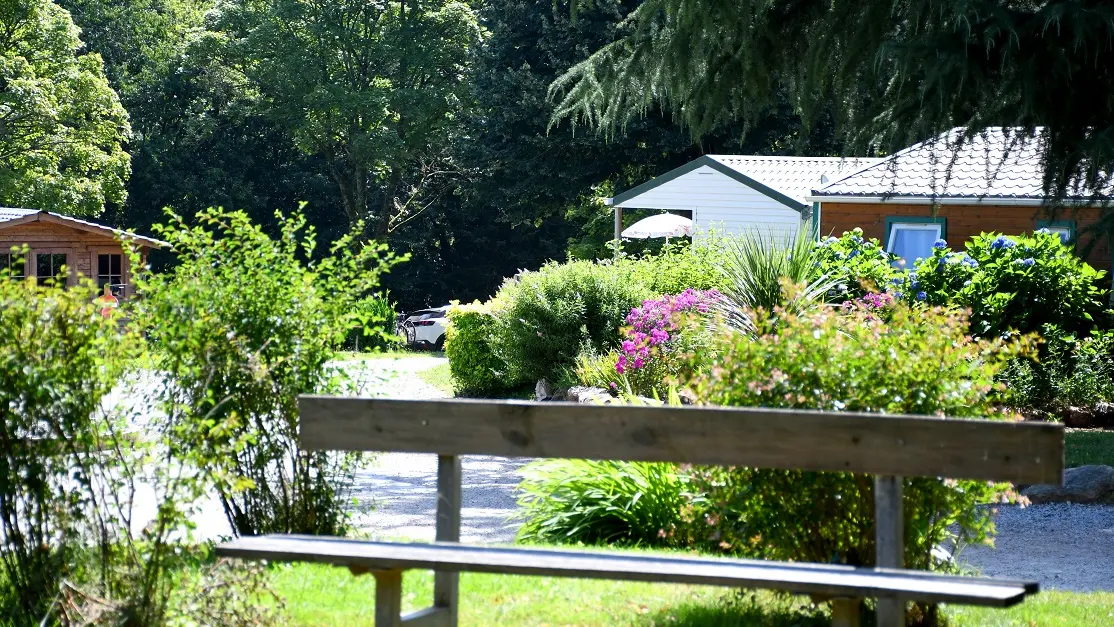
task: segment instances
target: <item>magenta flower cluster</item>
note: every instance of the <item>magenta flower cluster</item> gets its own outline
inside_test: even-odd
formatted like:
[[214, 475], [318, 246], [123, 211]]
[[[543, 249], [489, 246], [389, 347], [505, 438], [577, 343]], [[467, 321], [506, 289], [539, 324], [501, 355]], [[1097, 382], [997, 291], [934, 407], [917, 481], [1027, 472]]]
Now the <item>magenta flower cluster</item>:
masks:
[[[848, 313], [855, 310], [861, 310], [872, 313], [875, 312], [884, 313], [890, 307], [894, 305], [895, 301], [894, 296], [888, 293], [883, 292], [881, 293], [868, 293], [858, 299], [844, 301], [842, 304], [843, 311]], [[874, 316], [868, 315], [866, 320], [875, 320]]]
[[688, 313], [708, 314], [715, 302], [721, 299], [722, 295], [716, 290], [701, 291], [690, 288], [678, 295], [669, 295], [656, 299], [645, 300], [640, 307], [634, 308], [626, 318], [627, 327], [616, 367], [617, 373], [622, 374], [630, 370], [643, 368], [651, 357], [653, 352], [668, 344], [681, 321], [681, 316]]

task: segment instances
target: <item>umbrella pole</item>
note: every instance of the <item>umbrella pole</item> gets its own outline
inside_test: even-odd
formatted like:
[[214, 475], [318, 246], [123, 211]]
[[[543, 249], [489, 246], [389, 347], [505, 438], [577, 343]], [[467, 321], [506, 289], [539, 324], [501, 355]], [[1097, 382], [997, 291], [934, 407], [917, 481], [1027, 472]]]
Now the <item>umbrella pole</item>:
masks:
[[622, 208], [617, 206], [614, 209], [614, 255], [615, 259], [619, 258], [621, 246], [622, 218]]

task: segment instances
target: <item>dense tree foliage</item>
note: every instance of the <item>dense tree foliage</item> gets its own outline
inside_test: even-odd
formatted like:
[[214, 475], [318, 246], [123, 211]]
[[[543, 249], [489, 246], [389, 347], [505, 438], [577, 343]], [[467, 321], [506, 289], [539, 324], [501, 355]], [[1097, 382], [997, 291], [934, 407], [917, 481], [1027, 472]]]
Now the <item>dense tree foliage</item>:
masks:
[[755, 0], [645, 0], [628, 21], [629, 32], [565, 74], [553, 86], [560, 103], [557, 113], [616, 132], [657, 104], [673, 112], [699, 135], [726, 119], [755, 120], [772, 104], [779, 84], [789, 85], [794, 103], [809, 117], [833, 94], [853, 149], [875, 146], [891, 151], [958, 125], [973, 131], [996, 125], [1020, 127], [1019, 139], [1039, 135], [1047, 162], [1046, 185], [1050, 192], [1075, 194], [1104, 189], [1114, 165], [1114, 94], [1110, 60], [1114, 47], [1114, 5], [1096, 0], [1033, 2], [1026, 0], [905, 0], [762, 2]]
[[129, 156], [122, 147], [129, 131], [127, 113], [106, 80], [100, 55], [83, 52], [78, 30], [67, 12], [48, 0], [8, 0], [0, 4], [0, 202], [10, 206], [44, 207], [60, 212], [81, 215], [99, 215], [107, 203], [120, 203], [126, 196], [126, 183], [129, 173]]

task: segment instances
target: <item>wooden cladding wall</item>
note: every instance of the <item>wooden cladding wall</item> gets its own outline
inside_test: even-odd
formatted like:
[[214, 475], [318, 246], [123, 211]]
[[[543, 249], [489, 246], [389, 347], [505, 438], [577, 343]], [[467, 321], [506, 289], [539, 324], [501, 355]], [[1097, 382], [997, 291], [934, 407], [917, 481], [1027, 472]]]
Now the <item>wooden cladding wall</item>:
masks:
[[[14, 247], [26, 245], [30, 248], [30, 256], [27, 263], [28, 271], [32, 272], [35, 265], [33, 260], [36, 253], [65, 253], [71, 270], [84, 276], [96, 279], [96, 254], [124, 254], [121, 245], [111, 237], [92, 232], [84, 231], [45, 221], [36, 221], [0, 229], [0, 252], [7, 253]], [[126, 257], [121, 260], [123, 265], [123, 282], [130, 285], [130, 275]], [[75, 283], [76, 279], [71, 273], [70, 284]]]
[[[823, 202], [821, 208], [821, 236], [837, 235], [861, 226], [865, 236], [877, 238], [881, 242], [885, 242], [886, 217], [895, 216], [926, 217], [941, 217], [946, 219], [946, 239], [954, 250], [962, 250], [964, 242], [984, 232], [997, 232], [1009, 235], [1030, 232], [1038, 228], [1038, 223], [1049, 219], [1048, 209], [1040, 207], [1027, 207], [973, 204], [969, 205], [942, 205], [935, 208], [929, 205], [888, 203]], [[1085, 230], [1098, 221], [1102, 210], [1096, 207], [1086, 207], [1072, 210], [1061, 210], [1056, 216], [1056, 221], [1073, 221], [1079, 237], [1078, 248], [1084, 251], [1095, 237]], [[1086, 257], [1087, 262], [1098, 269], [1110, 271], [1112, 258], [1110, 243], [1104, 238], [1097, 242]]]

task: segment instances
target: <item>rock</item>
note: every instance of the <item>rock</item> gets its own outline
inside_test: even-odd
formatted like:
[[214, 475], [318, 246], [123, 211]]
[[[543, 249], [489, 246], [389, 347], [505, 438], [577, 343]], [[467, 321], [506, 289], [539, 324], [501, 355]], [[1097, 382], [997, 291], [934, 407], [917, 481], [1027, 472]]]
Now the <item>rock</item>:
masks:
[[688, 389], [683, 389], [678, 392], [679, 399], [682, 405], [694, 405], [698, 404], [698, 400], [694, 392]]
[[1065, 426], [1075, 428], [1090, 428], [1114, 426], [1114, 404], [1104, 402], [1100, 402], [1091, 407], [1081, 407], [1071, 406], [1064, 408], [1058, 412]]
[[592, 404], [590, 403], [603, 404], [609, 404], [616, 400], [607, 389], [592, 387], [576, 386], [569, 389], [566, 394], [566, 400], [570, 402]]
[[536, 383], [535, 392], [537, 402], [538, 401], [548, 401], [553, 400], [554, 389], [551, 383], [547, 379], [543, 378]]
[[1044, 485], [1033, 485], [1022, 491], [1022, 495], [1028, 497], [1031, 502], [1035, 504], [1068, 502], [1086, 504], [1114, 504], [1114, 467], [1102, 465], [1090, 465], [1067, 469], [1064, 474], [1064, 486]]

